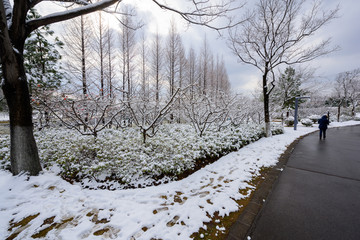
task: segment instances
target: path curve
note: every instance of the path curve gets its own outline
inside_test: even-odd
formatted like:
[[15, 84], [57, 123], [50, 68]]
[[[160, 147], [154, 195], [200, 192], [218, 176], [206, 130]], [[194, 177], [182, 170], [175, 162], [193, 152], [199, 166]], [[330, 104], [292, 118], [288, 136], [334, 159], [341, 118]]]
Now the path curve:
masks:
[[[227, 240], [244, 239], [255, 240], [259, 239], [274, 240], [290, 239], [294, 240], [319, 239], [335, 240], [342, 239], [352, 240], [360, 239], [360, 229], [358, 225], [360, 219], [360, 125], [328, 129], [327, 140], [319, 140], [319, 132], [312, 133], [300, 140], [288, 149], [289, 159], [280, 160], [278, 166], [273, 168], [263, 185], [260, 194], [254, 195], [255, 201], [246, 208], [243, 214], [230, 230]], [[282, 171], [281, 164], [285, 165]], [[260, 203], [265, 200], [265, 204]]]

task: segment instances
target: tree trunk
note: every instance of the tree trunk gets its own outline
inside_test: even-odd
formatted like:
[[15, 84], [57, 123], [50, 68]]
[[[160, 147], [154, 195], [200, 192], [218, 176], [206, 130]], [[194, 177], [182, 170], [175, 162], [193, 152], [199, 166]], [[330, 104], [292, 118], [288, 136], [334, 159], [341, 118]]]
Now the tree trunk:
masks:
[[82, 73], [82, 88], [84, 99], [86, 98], [87, 90], [87, 85], [86, 68], [86, 60], [85, 47], [84, 24], [84, 20], [82, 15], [81, 18], [81, 26], [80, 24], [81, 30], [81, 55]]
[[264, 111], [265, 129], [265, 135], [266, 137], [270, 137], [272, 136], [271, 129], [270, 117], [269, 110], [269, 95], [267, 87], [267, 74], [268, 72], [266, 68], [264, 75], [263, 76], [263, 88], [264, 106]]
[[143, 144], [147, 143], [146, 142], [146, 140], [147, 134], [145, 129], [141, 129], [143, 137]]
[[[14, 176], [22, 172], [26, 172], [32, 175], [36, 175], [41, 171], [41, 167], [39, 159], [37, 146], [33, 135], [32, 108], [30, 104], [30, 97], [28, 84], [25, 71], [23, 51], [26, 37], [25, 24], [25, 9], [24, 1], [18, 1], [14, 3], [18, 8], [13, 11], [14, 16], [13, 23], [14, 28], [9, 31], [6, 25], [6, 19], [3, 1], [0, 1], [0, 53], [3, 79], [2, 86], [9, 110], [10, 124], [10, 148], [11, 170]], [[14, 22], [14, 19], [19, 20]]]
[[[41, 167], [38, 154], [38, 150], [36, 144], [33, 133], [32, 112], [28, 87], [25, 75], [17, 79], [6, 79], [7, 76], [21, 76], [20, 71], [4, 75], [6, 80], [3, 89], [4, 94], [6, 98], [9, 109], [10, 123], [10, 129], [11, 147], [10, 151], [11, 165], [11, 170], [14, 176], [22, 172], [27, 172], [31, 175], [37, 175], [42, 170]], [[8, 71], [14, 71], [15, 68], [12, 69]]]
[[355, 117], [355, 112], [356, 104], [353, 102], [352, 101], [351, 108], [351, 116], [354, 117]]

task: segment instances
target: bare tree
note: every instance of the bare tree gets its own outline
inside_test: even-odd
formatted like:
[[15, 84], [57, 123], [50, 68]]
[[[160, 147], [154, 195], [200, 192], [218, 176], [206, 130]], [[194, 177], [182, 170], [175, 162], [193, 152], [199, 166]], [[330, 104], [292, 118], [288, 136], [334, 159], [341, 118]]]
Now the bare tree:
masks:
[[206, 35], [203, 41], [203, 44], [202, 49], [200, 54], [201, 58], [201, 67], [200, 65], [201, 71], [201, 82], [202, 94], [206, 94], [210, 87], [211, 82], [209, 81], [210, 71], [210, 65], [209, 67], [211, 60], [211, 51], [209, 47], [209, 43], [208, 43]]
[[166, 58], [167, 66], [166, 68], [167, 72], [167, 76], [169, 83], [169, 97], [173, 96], [177, 87], [176, 86], [176, 75], [178, 74], [179, 68], [179, 55], [181, 40], [181, 38], [177, 30], [174, 20], [173, 21], [172, 19], [170, 28], [166, 45]]
[[91, 73], [91, 70], [89, 62], [89, 56], [91, 52], [90, 46], [90, 42], [92, 38], [92, 32], [88, 29], [90, 29], [90, 25], [89, 20], [86, 16], [81, 16], [74, 19], [66, 24], [64, 29], [65, 34], [63, 36], [64, 41], [65, 45], [65, 49], [64, 53], [66, 56], [66, 67], [70, 76], [78, 81], [84, 97], [86, 96], [88, 89], [89, 81], [89, 77]]
[[229, 47], [242, 63], [248, 64], [253, 66], [260, 70], [262, 74], [262, 85], [264, 105], [264, 112], [266, 131], [266, 136], [271, 136], [269, 106], [269, 96], [275, 85], [274, 69], [280, 65], [285, 64], [289, 65], [307, 62], [336, 50], [337, 48], [330, 48], [330, 39], [323, 40], [319, 43], [309, 44], [308, 39], [315, 34], [315, 32], [336, 17], [339, 9], [338, 7], [328, 11], [324, 11], [320, 1], [314, 1], [313, 5], [308, 11], [304, 11], [303, 6], [305, 6], [306, 0], [259, 0], [254, 11], [245, 22], [245, 23], [229, 31]]
[[107, 55], [109, 54], [108, 49], [106, 38], [106, 33], [108, 30], [108, 26], [104, 23], [104, 19], [103, 12], [99, 11], [92, 15], [94, 20], [93, 23], [93, 31], [94, 35], [92, 44], [93, 54], [92, 64], [96, 70], [97, 74], [96, 73], [97, 78], [95, 82], [98, 87], [99, 91], [99, 95], [104, 99], [104, 93], [106, 88], [105, 83], [105, 74], [107, 66], [106, 62], [108, 58]]
[[133, 99], [129, 102], [124, 104], [128, 109], [131, 114], [132, 119], [135, 125], [140, 129], [143, 139], [143, 143], [146, 143], [146, 139], [149, 137], [153, 137], [157, 132], [159, 126], [171, 111], [174, 103], [179, 96], [180, 88], [177, 88], [174, 93], [174, 95], [164, 102], [162, 106], [157, 106], [149, 102], [145, 105], [143, 99], [139, 98], [140, 99]]
[[212, 125], [217, 124], [219, 129], [225, 122], [228, 116], [230, 111], [230, 107], [233, 102], [234, 98], [229, 98], [225, 95], [221, 95], [216, 102], [209, 96], [204, 94], [200, 94], [194, 95], [192, 98], [187, 94], [182, 95], [183, 100], [184, 114], [192, 125], [201, 138], [206, 130]]
[[342, 74], [338, 74], [336, 78], [333, 97], [330, 98], [331, 104], [331, 105], [336, 106], [337, 110], [337, 120], [339, 123], [340, 119], [341, 111], [341, 107], [346, 107], [347, 103], [347, 91], [345, 91], [343, 90], [348, 88], [347, 83], [344, 79]]
[[216, 66], [214, 56], [212, 53], [210, 57], [209, 75], [209, 89], [212, 93], [216, 93], [215, 89], [216, 83]]
[[334, 96], [331, 98], [333, 106], [334, 104], [337, 108], [337, 121], [340, 121], [341, 107], [351, 106], [351, 115], [355, 117], [355, 109], [357, 105], [360, 100], [360, 69], [354, 69], [354, 70], [341, 73], [337, 75], [335, 84], [334, 89]]
[[197, 75], [198, 77], [196, 64], [197, 60], [196, 54], [193, 48], [192, 47], [189, 51], [188, 56], [188, 83], [190, 87], [189, 89], [190, 93], [190, 98], [191, 100], [194, 96], [196, 88], [196, 85], [198, 81], [197, 77]]
[[[185, 84], [186, 84], [185, 80], [187, 65], [188, 64], [185, 52], [185, 50], [184, 46], [180, 40], [179, 46], [178, 59], [178, 83], [178, 88], [183, 89]], [[178, 101], [176, 105], [175, 106], [176, 109], [175, 110], [177, 113], [177, 122], [180, 123], [182, 119], [181, 114], [181, 109], [182, 105], [181, 98], [178, 98]]]
[[124, 13], [121, 20], [122, 29], [120, 39], [121, 63], [122, 83], [123, 101], [129, 102], [133, 92], [133, 84], [134, 66], [136, 35], [137, 26], [134, 22], [133, 18], [135, 15], [135, 9], [128, 6], [125, 6], [123, 11]]
[[355, 110], [358, 105], [360, 101], [360, 68], [356, 69], [355, 69], [349, 72], [347, 72], [348, 78], [347, 78], [349, 89], [347, 90], [348, 94], [348, 99], [351, 106], [351, 113], [354, 118], [355, 114]]
[[[0, 53], [2, 70], [2, 74], [4, 79], [2, 87], [9, 109], [11, 145], [10, 152], [12, 174], [16, 175], [23, 171], [30, 173], [32, 175], [37, 175], [41, 169], [37, 147], [33, 134], [32, 109], [30, 103], [28, 84], [25, 72], [23, 56], [25, 40], [32, 31], [42, 26], [74, 18], [106, 8], [116, 3], [121, 3], [121, 0], [104, 0], [94, 3], [89, 0], [54, 0], [50, 2], [60, 2], [69, 3], [79, 6], [73, 9], [64, 11], [60, 10], [55, 13], [47, 15], [38, 19], [26, 20], [30, 9], [44, 1], [38, 0], [18, 1], [0, 0]], [[236, 10], [231, 4], [232, 0], [226, 1], [222, 3], [214, 5], [207, 1], [198, 1], [188, 2], [192, 5], [185, 10], [172, 8], [165, 4], [152, 0], [160, 7], [175, 12], [179, 14], [190, 23], [205, 25], [217, 29], [228, 27], [233, 24], [227, 14], [229, 11]], [[223, 27], [210, 26], [210, 23], [217, 18], [225, 18], [229, 20]]]
[[[76, 81], [72, 81], [72, 85], [77, 89], [81, 89], [83, 99], [87, 98], [89, 92], [89, 88], [93, 79], [91, 79], [93, 69], [92, 68], [90, 63], [91, 61], [90, 57], [92, 53], [91, 44], [91, 40], [93, 37], [93, 31], [91, 31], [91, 24], [90, 19], [86, 16], [81, 15], [81, 16], [74, 19], [66, 24], [64, 29], [65, 31], [64, 37], [65, 47], [64, 55], [65, 53], [67, 61], [66, 65], [69, 75]], [[88, 121], [88, 118], [85, 118], [85, 121]], [[86, 125], [83, 126], [86, 128]]]
[[156, 106], [159, 106], [162, 76], [163, 60], [163, 53], [161, 45], [162, 43], [161, 38], [159, 33], [157, 32], [154, 37], [154, 39], [152, 43], [151, 52], [150, 56], [151, 56], [150, 62], [152, 74], [152, 78], [155, 86], [154, 85], [155, 91], [155, 96]]
[[97, 137], [98, 133], [110, 125], [115, 117], [126, 108], [126, 107], [121, 104], [117, 103], [111, 99], [105, 98], [97, 93], [93, 96], [90, 92], [84, 100], [80, 94], [79, 99], [76, 95], [69, 94], [65, 94], [53, 96], [52, 101], [42, 102], [53, 115], [57, 117], [62, 124], [69, 129], [73, 129], [84, 135], [91, 135]]
[[229, 116], [231, 124], [235, 126], [239, 126], [241, 124], [248, 123], [253, 120], [253, 116], [255, 108], [256, 110], [256, 105], [252, 103], [254, 103], [253, 99], [247, 96], [237, 95], [235, 100], [230, 110]]
[[111, 100], [115, 97], [114, 92], [114, 88], [115, 84], [114, 79], [116, 78], [115, 69], [116, 69], [115, 64], [114, 58], [115, 54], [113, 53], [114, 49], [114, 32], [112, 29], [108, 28], [105, 34], [105, 40], [107, 43], [107, 55], [108, 59], [107, 62], [107, 66], [105, 74], [105, 76], [107, 80], [107, 90], [108, 96]]
[[[174, 20], [172, 20], [167, 39], [166, 46], [166, 58], [165, 58], [167, 63], [166, 67], [166, 71], [169, 87], [168, 93], [169, 99], [174, 95], [176, 90], [180, 85], [179, 73], [180, 69], [180, 58], [182, 47], [182, 41], [180, 36], [177, 30]], [[171, 122], [175, 120], [174, 111], [170, 115], [170, 120]]]
[[223, 57], [220, 62], [217, 61], [216, 74], [216, 91], [219, 92], [219, 91], [222, 92], [229, 93], [230, 89], [230, 84], [228, 75]]
[[141, 71], [140, 69], [141, 75], [141, 80], [140, 87], [141, 85], [140, 94], [140, 98], [142, 102], [143, 108], [144, 109], [146, 109], [150, 99], [149, 92], [149, 76], [148, 71], [147, 60], [148, 50], [146, 46], [146, 42], [145, 33], [143, 32], [142, 31], [140, 51], [141, 55], [140, 59], [141, 63], [139, 64], [141, 67]]

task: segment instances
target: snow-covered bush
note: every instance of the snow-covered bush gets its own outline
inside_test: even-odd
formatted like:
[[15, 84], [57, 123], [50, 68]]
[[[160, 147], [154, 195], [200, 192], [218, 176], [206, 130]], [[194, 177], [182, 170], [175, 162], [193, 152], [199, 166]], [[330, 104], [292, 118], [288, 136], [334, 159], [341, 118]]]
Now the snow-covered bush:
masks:
[[340, 122], [348, 121], [353, 120], [353, 117], [352, 116], [343, 114], [343, 115], [340, 116]]
[[307, 118], [310, 119], [315, 125], [321, 117], [320, 115], [312, 115]]
[[303, 125], [307, 127], [309, 127], [313, 126], [313, 121], [308, 118], [303, 118], [305, 119], [301, 119], [302, 126]]
[[10, 163], [10, 135], [4, 134], [6, 135], [0, 135], [0, 168], [3, 169], [9, 169], [11, 168]]
[[285, 125], [289, 127], [290, 127], [294, 125], [294, 117], [290, 116], [286, 119], [285, 120]]
[[[144, 144], [142, 137], [137, 128], [129, 128], [117, 130], [107, 129], [99, 133], [97, 138], [81, 135], [74, 131], [63, 129], [51, 129], [34, 133], [38, 146], [41, 163], [46, 168], [57, 164], [60, 168], [60, 173], [65, 179], [74, 180], [80, 180], [84, 184], [90, 181], [99, 182], [101, 186], [114, 184], [114, 181], [106, 183], [107, 180], [115, 180], [119, 183], [119, 187], [140, 187], [170, 180], [175, 180], [186, 172], [193, 172], [199, 160], [206, 164], [215, 160], [219, 157], [236, 150], [264, 136], [263, 125], [243, 125], [239, 127], [228, 127], [220, 131], [209, 129], [201, 138], [190, 125], [179, 124], [160, 125], [158, 134]], [[9, 137], [0, 136], [0, 159], [2, 167], [9, 165]], [[272, 130], [274, 135], [283, 133], [283, 128], [276, 124]]]

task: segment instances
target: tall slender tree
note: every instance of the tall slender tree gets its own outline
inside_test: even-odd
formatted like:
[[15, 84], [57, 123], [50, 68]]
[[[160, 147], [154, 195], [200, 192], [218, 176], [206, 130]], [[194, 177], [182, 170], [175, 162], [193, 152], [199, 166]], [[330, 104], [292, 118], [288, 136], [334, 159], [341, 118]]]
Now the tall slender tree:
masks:
[[133, 86], [134, 64], [136, 45], [136, 31], [137, 27], [133, 19], [135, 15], [135, 10], [129, 6], [125, 6], [123, 12], [126, 13], [122, 16], [121, 23], [120, 46], [121, 58], [121, 64], [122, 84], [122, 88], [123, 100], [130, 101], [130, 98], [133, 92]]
[[95, 14], [97, 15], [96, 20], [97, 20], [95, 25], [94, 23], [95, 28], [93, 32], [95, 33], [93, 45], [93, 47], [95, 59], [93, 59], [93, 64], [98, 73], [99, 87], [99, 96], [101, 96], [101, 98], [104, 98], [105, 84], [105, 72], [107, 56], [107, 49], [108, 51], [105, 32], [107, 31], [108, 26], [105, 25], [102, 11], [99, 11]]
[[85, 98], [88, 93], [88, 88], [90, 84], [91, 68], [90, 63], [91, 47], [92, 31], [90, 31], [91, 27], [90, 21], [88, 17], [80, 15], [82, 16], [74, 19], [66, 24], [64, 30], [63, 40], [65, 44], [64, 48], [65, 48], [64, 54], [67, 60], [65, 64], [68, 73], [72, 79], [77, 80], [72, 82], [74, 84], [79, 86], [79, 89], [81, 89], [82, 97]]
[[169, 97], [173, 96], [175, 92], [177, 85], [176, 80], [179, 69], [179, 54], [181, 42], [181, 39], [179, 34], [175, 23], [172, 19], [168, 35], [166, 46], [166, 58], [167, 66], [166, 68], [168, 81], [169, 83]]
[[206, 35], [205, 35], [201, 52], [201, 76], [202, 80], [201, 82], [202, 94], [206, 94], [207, 92], [210, 88], [211, 82], [209, 81], [210, 71], [211, 57], [211, 53], [208, 41]]
[[148, 63], [148, 51], [146, 42], [146, 38], [144, 33], [143, 31], [141, 38], [141, 50], [140, 48], [141, 56], [141, 95], [144, 102], [144, 104], [150, 100], [149, 97], [149, 82]]
[[105, 74], [107, 80], [107, 84], [108, 88], [107, 89], [109, 98], [112, 99], [115, 97], [114, 94], [114, 87], [115, 83], [114, 80], [116, 76], [115, 71], [115, 64], [114, 58], [115, 54], [113, 53], [114, 45], [114, 31], [110, 28], [108, 28], [105, 35], [105, 40], [107, 43], [107, 58], [108, 56], [107, 65], [107, 70]]
[[151, 57], [150, 62], [152, 73], [152, 77], [154, 84], [155, 92], [156, 112], [157, 110], [159, 105], [160, 99], [160, 95], [162, 78], [163, 72], [162, 74], [164, 62], [163, 57], [165, 56], [163, 55], [162, 40], [160, 35], [158, 31], [154, 37], [154, 39], [152, 43], [151, 52]]

